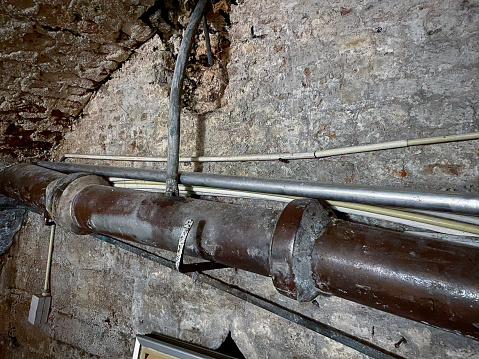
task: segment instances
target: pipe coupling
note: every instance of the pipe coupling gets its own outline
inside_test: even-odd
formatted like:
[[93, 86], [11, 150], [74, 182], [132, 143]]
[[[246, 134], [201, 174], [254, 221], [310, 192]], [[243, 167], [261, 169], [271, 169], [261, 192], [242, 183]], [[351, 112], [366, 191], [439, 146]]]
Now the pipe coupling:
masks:
[[46, 207], [47, 211], [56, 224], [77, 234], [87, 234], [91, 232], [80, 226], [76, 220], [74, 212], [74, 204], [76, 196], [84, 189], [92, 185], [102, 185], [111, 186], [106, 180], [98, 176], [85, 173], [74, 173], [51, 182], [46, 189]]
[[275, 229], [271, 245], [270, 256], [270, 273], [276, 288], [280, 293], [288, 297], [304, 302], [313, 300], [321, 291], [317, 289], [312, 274], [312, 266], [311, 261], [313, 248], [316, 240], [323, 234], [325, 228], [335, 217], [328, 205], [323, 201], [311, 199], [298, 199], [289, 203], [280, 216]]

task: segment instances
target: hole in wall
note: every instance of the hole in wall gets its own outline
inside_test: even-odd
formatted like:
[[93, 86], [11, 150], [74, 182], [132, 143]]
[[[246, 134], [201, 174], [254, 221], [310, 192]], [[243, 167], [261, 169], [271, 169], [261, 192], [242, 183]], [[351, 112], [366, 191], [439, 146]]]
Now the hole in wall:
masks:
[[229, 78], [227, 69], [230, 59], [230, 42], [229, 28], [231, 23], [229, 14], [232, 4], [229, 0], [225, 0], [214, 3], [211, 8], [206, 14], [213, 58], [214, 62], [212, 66], [207, 66], [207, 60], [205, 39], [202, 26], [199, 27], [195, 42], [194, 42], [187, 68], [184, 86], [184, 106], [191, 111], [198, 113], [205, 113], [220, 108], [224, 106], [223, 97], [229, 82]]

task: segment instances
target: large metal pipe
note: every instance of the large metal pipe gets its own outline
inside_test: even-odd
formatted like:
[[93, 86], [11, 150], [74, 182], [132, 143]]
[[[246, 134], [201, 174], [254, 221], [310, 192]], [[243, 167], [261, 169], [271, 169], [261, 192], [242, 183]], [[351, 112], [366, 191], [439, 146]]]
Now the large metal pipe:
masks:
[[316, 284], [321, 290], [371, 307], [435, 326], [441, 326], [457, 333], [462, 333], [470, 337], [479, 338], [479, 251], [470, 247], [450, 242], [418, 238], [414, 236], [407, 236], [400, 233], [343, 221], [335, 221], [327, 225], [323, 234], [316, 241], [312, 255], [313, 275]]
[[[272, 277], [274, 285], [281, 294], [302, 301], [311, 300], [321, 292], [326, 292], [391, 313], [479, 339], [479, 248], [408, 236], [336, 219], [324, 204], [316, 200], [301, 199], [290, 202], [283, 211], [243, 207], [201, 200], [176, 198], [112, 187], [102, 178], [87, 174], [63, 175], [35, 165], [15, 165], [0, 171], [0, 192], [29, 205], [35, 205], [49, 212], [57, 224], [78, 234], [95, 233], [108, 235], [175, 251], [186, 221], [193, 220], [194, 224], [186, 238], [186, 254]], [[28, 188], [34, 189], [34, 196], [28, 192]]]
[[[289, 180], [279, 180], [188, 172], [182, 172], [179, 176], [179, 182], [186, 185], [193, 185], [276, 194], [350, 202], [387, 206], [392, 206], [479, 215], [479, 195], [475, 193], [463, 193], [428, 191], [406, 188], [387, 188], [352, 185], [343, 185], [327, 184], [309, 181]], [[126, 167], [98, 166], [84, 165], [54, 162], [38, 162], [38, 165], [65, 173], [86, 172], [108, 177], [115, 177], [166, 182], [166, 171], [130, 168]]]
[[228, 205], [224, 203], [167, 196], [145, 192], [98, 185], [92, 185], [82, 190], [76, 195], [73, 213], [78, 226], [89, 233], [101, 233], [176, 252], [179, 239], [186, 221], [193, 220], [193, 226], [189, 232], [185, 246], [185, 254], [191, 256], [254, 272], [265, 276], [269, 276], [269, 250], [274, 229], [281, 211]]
[[51, 171], [32, 171], [32, 165], [22, 163], [9, 166], [2, 163], [1, 176], [2, 176], [1, 185], [1, 189], [2, 193], [9, 197], [16, 199], [36, 209], [37, 211], [44, 212], [46, 207], [46, 199], [45, 195], [47, 186], [52, 182], [65, 177], [65, 175], [59, 172]]
[[124, 239], [172, 251], [177, 251], [179, 239], [186, 221], [193, 220], [194, 224], [188, 235], [185, 247], [185, 254], [222, 264], [251, 271], [265, 276], [269, 275], [269, 254], [273, 233], [281, 212], [277, 210], [244, 207], [217, 202], [167, 196], [163, 195], [112, 187], [100, 177], [86, 174], [67, 175], [37, 166], [26, 164], [18, 164], [0, 171], [0, 193], [13, 198], [25, 204], [33, 206], [43, 212], [48, 212], [58, 225], [77, 234], [102, 234]]

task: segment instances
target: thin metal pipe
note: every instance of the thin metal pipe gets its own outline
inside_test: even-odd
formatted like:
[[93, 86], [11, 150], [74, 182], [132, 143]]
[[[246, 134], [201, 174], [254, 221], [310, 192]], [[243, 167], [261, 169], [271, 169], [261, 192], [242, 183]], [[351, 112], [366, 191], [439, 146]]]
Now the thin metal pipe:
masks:
[[185, 72], [186, 65], [191, 49], [193, 37], [203, 13], [208, 0], [199, 0], [190, 18], [190, 21], [186, 29], [182, 40], [177, 58], [171, 87], [169, 109], [168, 134], [167, 179], [166, 177], [167, 189], [167, 195], [178, 195], [178, 179], [179, 157], [180, 125], [181, 99], [181, 93]]
[[207, 16], [203, 15], [202, 20], [203, 26], [203, 30], [205, 39], [207, 54], [208, 61], [208, 65], [211, 66], [213, 65], [213, 60], [210, 42], [209, 32], [208, 30], [206, 17]]
[[[414, 146], [436, 144], [479, 139], [479, 132], [474, 132], [470, 133], [435, 137], [402, 140], [338, 148], [308, 152], [265, 154], [259, 154], [228, 156], [201, 156], [183, 157], [179, 158], [179, 162], [229, 162], [252, 161], [300, 160], [301, 159], [310, 159], [330, 157], [334, 156], [383, 150]], [[149, 162], [167, 162], [167, 158], [163, 157], [144, 157], [126, 156], [104, 155], [66, 154], [62, 158], [61, 162], [68, 158], [101, 160], [122, 161]]]
[[[479, 215], [479, 195], [475, 193], [462, 193], [431, 191], [424, 191], [413, 189], [370, 187], [354, 185], [345, 185], [327, 184], [310, 181], [290, 180], [279, 180], [200, 173], [182, 172], [179, 176], [179, 182], [186, 185], [192, 185], [275, 194], [368, 204], [374, 205], [400, 207]], [[165, 182], [166, 176], [166, 171], [140, 169], [120, 167], [81, 165], [76, 164], [39, 161], [38, 165], [58, 171], [67, 173], [82, 172], [87, 172], [102, 176]]]
[[50, 280], [51, 270], [52, 258], [54, 243], [54, 239], [56, 226], [54, 223], [51, 227], [48, 253], [46, 271], [43, 294], [47, 296], [50, 292]]
[[27, 210], [38, 214], [41, 214], [41, 212], [34, 208], [29, 206], [20, 205], [10, 204], [0, 204], [0, 209], [1, 211], [6, 210], [19, 211], [23, 211]]

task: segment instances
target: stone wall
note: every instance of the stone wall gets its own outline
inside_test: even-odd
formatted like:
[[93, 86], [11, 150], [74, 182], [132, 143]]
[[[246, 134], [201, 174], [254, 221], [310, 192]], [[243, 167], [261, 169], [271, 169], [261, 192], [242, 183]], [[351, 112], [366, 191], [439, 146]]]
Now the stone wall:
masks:
[[3, 158], [26, 158], [46, 156], [53, 146], [59, 141], [94, 93], [124, 61], [128, 59], [134, 49], [152, 35], [154, 31], [139, 18], [154, 4], [154, 0], [122, 1], [59, 1], [24, 0], [20, 1], [1, 1], [0, 8], [0, 154]]
[[[309, 151], [381, 141], [479, 131], [477, 84], [479, 52], [479, 7], [472, 1], [339, 1], [244, 1], [233, 4], [219, 1], [208, 15], [216, 65], [206, 68], [204, 40], [199, 30], [188, 69], [182, 117], [181, 155], [215, 155]], [[59, 229], [53, 261], [53, 301], [49, 324], [35, 328], [26, 322], [31, 295], [41, 291], [48, 235], [38, 216], [30, 214], [8, 255], [1, 258], [4, 264], [0, 278], [0, 354], [10, 358], [67, 358], [131, 357], [134, 335], [156, 331], [214, 348], [219, 346], [229, 332], [247, 358], [361, 358], [357, 352], [167, 269], [88, 237], [76, 236]], [[137, 49], [128, 61], [101, 87], [51, 156], [58, 160], [65, 153], [165, 156], [167, 145], [168, 94], [181, 32], [170, 31], [173, 23]], [[182, 169], [237, 175], [316, 180], [323, 182], [363, 184], [455, 191], [479, 191], [478, 140], [305, 161], [182, 165]], [[479, 342], [333, 297], [318, 297], [317, 303], [297, 303], [278, 294], [268, 278], [229, 269], [214, 273], [226, 280], [408, 358], [474, 358], [479, 351]], [[243, 205], [274, 206], [278, 204], [244, 200]], [[138, 167], [163, 168], [160, 164], [133, 164]], [[397, 230], [419, 230], [400, 225]]]

